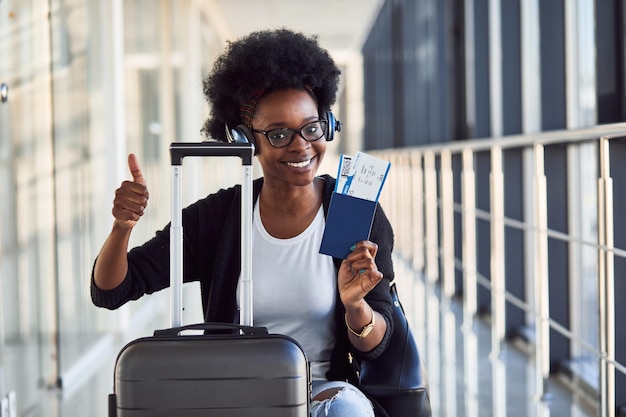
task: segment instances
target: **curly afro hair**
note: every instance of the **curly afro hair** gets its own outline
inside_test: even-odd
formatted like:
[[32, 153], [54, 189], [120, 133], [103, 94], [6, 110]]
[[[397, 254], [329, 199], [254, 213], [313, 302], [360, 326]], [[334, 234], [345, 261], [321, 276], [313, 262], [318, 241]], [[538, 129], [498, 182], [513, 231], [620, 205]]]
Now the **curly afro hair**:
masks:
[[211, 106], [211, 114], [201, 131], [209, 138], [225, 142], [225, 123], [232, 127], [241, 124], [240, 108], [256, 93], [286, 88], [305, 89], [312, 91], [320, 113], [327, 112], [335, 101], [338, 87], [340, 71], [327, 51], [319, 46], [316, 37], [310, 37], [285, 29], [254, 32], [234, 42], [229, 42], [225, 50], [217, 59], [211, 72], [203, 82], [203, 91], [206, 99]]

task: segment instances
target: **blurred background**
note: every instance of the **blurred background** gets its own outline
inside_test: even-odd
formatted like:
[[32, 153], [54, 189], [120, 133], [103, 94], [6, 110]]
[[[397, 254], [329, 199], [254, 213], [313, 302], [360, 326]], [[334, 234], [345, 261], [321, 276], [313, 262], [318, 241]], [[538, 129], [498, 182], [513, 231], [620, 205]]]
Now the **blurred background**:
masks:
[[[143, 242], [170, 221], [169, 142], [204, 140], [199, 132], [209, 111], [202, 94], [202, 80], [227, 42], [255, 30], [285, 27], [318, 36], [343, 71], [335, 113], [344, 125], [338, 140], [331, 142], [322, 171], [335, 175], [339, 154], [365, 151], [393, 161], [391, 173], [381, 200], [396, 230], [396, 267], [406, 309], [422, 347], [430, 377], [433, 411], [436, 416], [533, 415], [626, 416], [626, 329], [615, 321], [626, 314], [626, 306], [619, 302], [626, 294], [624, 221], [617, 214], [626, 211], [623, 164], [626, 108], [626, 6], [619, 0], [0, 0], [0, 386], [1, 416], [105, 416], [116, 354], [127, 341], [168, 325], [167, 290], [110, 312], [93, 307], [89, 294], [91, 266], [112, 224], [111, 206], [115, 189], [129, 176], [126, 157], [129, 152], [138, 154], [151, 195], [149, 210], [133, 232], [131, 245]], [[239, 163], [230, 160], [192, 161], [184, 166], [185, 203], [240, 181]], [[185, 322], [202, 321], [198, 287], [185, 287]]]

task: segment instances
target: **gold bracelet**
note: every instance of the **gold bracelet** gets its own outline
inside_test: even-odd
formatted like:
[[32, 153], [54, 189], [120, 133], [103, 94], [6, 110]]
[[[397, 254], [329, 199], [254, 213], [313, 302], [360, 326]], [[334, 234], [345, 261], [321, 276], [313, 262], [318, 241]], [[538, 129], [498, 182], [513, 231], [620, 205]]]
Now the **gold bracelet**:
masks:
[[372, 313], [372, 317], [370, 323], [365, 326], [360, 333], [353, 330], [350, 326], [348, 322], [348, 317], [346, 312], [344, 316], [347, 328], [351, 333], [360, 338], [365, 338], [371, 333], [375, 326], [375, 311], [370, 307]]

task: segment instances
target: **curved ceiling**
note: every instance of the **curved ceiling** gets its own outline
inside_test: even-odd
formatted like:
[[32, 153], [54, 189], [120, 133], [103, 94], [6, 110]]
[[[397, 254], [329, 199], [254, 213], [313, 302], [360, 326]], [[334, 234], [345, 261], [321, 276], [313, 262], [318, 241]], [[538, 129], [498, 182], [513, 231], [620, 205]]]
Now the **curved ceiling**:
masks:
[[379, 10], [383, 0], [317, 0], [313, 1], [293, 0], [211, 0], [210, 10], [212, 14], [211, 19], [218, 28], [225, 39], [234, 39], [256, 30], [285, 27], [305, 33], [318, 35], [320, 44], [336, 56], [348, 53], [360, 52], [362, 44]]

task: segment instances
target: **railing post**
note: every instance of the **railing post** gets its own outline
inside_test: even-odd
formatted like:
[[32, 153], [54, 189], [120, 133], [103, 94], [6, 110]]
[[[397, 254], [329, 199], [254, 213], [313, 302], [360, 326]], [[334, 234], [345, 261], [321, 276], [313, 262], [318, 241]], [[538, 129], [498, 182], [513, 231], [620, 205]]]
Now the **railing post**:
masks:
[[476, 208], [474, 158], [474, 152], [470, 149], [464, 149], [462, 156], [463, 160], [462, 177], [462, 204], [463, 208], [462, 215], [463, 232], [462, 251], [463, 258], [464, 294], [464, 316], [468, 325], [477, 312], [477, 271], [476, 248]]
[[441, 211], [440, 221], [441, 229], [441, 241], [442, 251], [441, 256], [443, 293], [449, 298], [453, 297], [455, 293], [455, 270], [454, 247], [454, 200], [453, 185], [452, 162], [451, 152], [448, 150], [443, 150], [441, 154], [440, 181]]
[[418, 271], [423, 270], [425, 264], [424, 257], [424, 200], [424, 174], [422, 164], [422, 154], [419, 152], [412, 152], [410, 156], [411, 189], [413, 218], [412, 229], [413, 267]]
[[[400, 199], [401, 193], [399, 190], [399, 179], [401, 175], [396, 159], [397, 159], [397, 155], [393, 153], [378, 155], [383, 159], [389, 160], [391, 168], [388, 176], [386, 180], [387, 185], [384, 188], [379, 201], [384, 207], [390, 222], [393, 226], [394, 229], [401, 229], [401, 219], [399, 206], [401, 203]], [[401, 242], [395, 242], [395, 250], [404, 255]]]
[[492, 353], [497, 355], [500, 350], [500, 344], [505, 338], [505, 317], [506, 311], [505, 307], [506, 303], [505, 294], [505, 254], [504, 247], [505, 243], [504, 234], [504, 185], [502, 155], [502, 148], [498, 146], [494, 146], [491, 151], [490, 194], [490, 200], [491, 220], [490, 224], [491, 238], [491, 261], [490, 268], [492, 291], [491, 303], [492, 305]]
[[[407, 190], [410, 190], [412, 177], [411, 173], [410, 158], [406, 153], [401, 153], [396, 157], [397, 168], [396, 168], [398, 180], [397, 186], [399, 195], [396, 195], [397, 200], [396, 204], [400, 204], [398, 212], [400, 219], [399, 223], [401, 228], [400, 230], [406, 231], [412, 229], [413, 217], [412, 200], [406, 197]], [[401, 252], [405, 260], [412, 260], [413, 255], [412, 244], [414, 237], [409, 233], [403, 233], [398, 237], [400, 238]]]
[[599, 374], [600, 398], [600, 416], [605, 417], [615, 417], [615, 339], [614, 264], [613, 185], [610, 173], [609, 146], [610, 142], [609, 138], [601, 137], [599, 143], [599, 148], [598, 213], [598, 281], [600, 354], [599, 364], [600, 370]]
[[547, 225], [547, 188], [544, 170], [544, 148], [542, 144], [534, 144], [534, 175], [535, 251], [534, 255], [535, 263], [534, 283], [535, 287], [535, 303], [536, 309], [535, 320], [536, 340], [537, 338], [535, 359], [538, 396], [543, 399], [545, 395], [546, 385], [550, 372], [550, 334], [549, 319], [550, 315], [549, 304], [548, 248]]
[[438, 205], [437, 182], [434, 152], [428, 151], [424, 153], [424, 183], [425, 223], [426, 245], [426, 274], [427, 280], [431, 283], [436, 282], [439, 276], [439, 249], [438, 226]]

